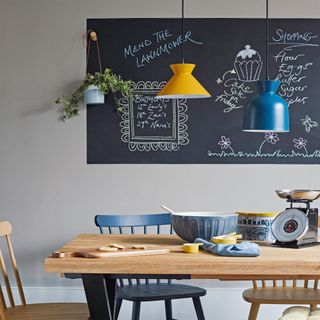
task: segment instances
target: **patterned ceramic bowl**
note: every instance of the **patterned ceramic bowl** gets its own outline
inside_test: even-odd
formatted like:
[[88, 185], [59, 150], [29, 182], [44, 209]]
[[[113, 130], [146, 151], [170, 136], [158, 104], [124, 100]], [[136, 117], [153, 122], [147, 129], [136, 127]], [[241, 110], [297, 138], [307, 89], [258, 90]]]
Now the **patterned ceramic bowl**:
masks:
[[193, 242], [197, 238], [201, 238], [210, 241], [213, 237], [234, 232], [236, 232], [238, 220], [238, 215], [234, 213], [206, 212], [178, 212], [172, 215], [172, 225], [174, 230], [179, 237], [189, 242]]

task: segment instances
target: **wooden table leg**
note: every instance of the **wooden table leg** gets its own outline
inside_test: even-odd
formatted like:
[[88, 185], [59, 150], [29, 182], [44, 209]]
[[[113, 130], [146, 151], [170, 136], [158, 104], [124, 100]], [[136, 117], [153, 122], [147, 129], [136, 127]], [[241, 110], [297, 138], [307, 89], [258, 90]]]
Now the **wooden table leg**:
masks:
[[82, 274], [82, 278], [86, 296], [91, 320], [115, 320], [115, 312], [116, 290], [116, 279], [109, 278], [108, 275], [92, 274]]

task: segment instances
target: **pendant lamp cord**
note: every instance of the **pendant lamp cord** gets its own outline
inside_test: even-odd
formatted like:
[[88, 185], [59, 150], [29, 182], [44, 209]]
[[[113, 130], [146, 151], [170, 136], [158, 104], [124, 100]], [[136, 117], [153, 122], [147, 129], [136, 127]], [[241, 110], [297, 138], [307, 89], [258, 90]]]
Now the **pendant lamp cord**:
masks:
[[269, 0], [266, 0], [266, 27], [265, 25], [266, 31], [266, 46], [265, 50], [266, 54], [266, 79], [269, 80], [269, 47], [268, 43], [269, 39]]
[[184, 40], [185, 42], [184, 35], [184, 0], [182, 0], [182, 4], [181, 11], [182, 9], [181, 24], [181, 31], [182, 41], [181, 56], [181, 60], [183, 64], [184, 62]]

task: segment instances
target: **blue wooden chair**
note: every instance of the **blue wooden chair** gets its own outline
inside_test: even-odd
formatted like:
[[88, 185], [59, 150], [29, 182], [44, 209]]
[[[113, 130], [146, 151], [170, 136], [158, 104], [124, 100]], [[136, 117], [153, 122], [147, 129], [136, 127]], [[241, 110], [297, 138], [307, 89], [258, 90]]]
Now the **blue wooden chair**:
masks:
[[[155, 283], [151, 282], [152, 278], [148, 278], [141, 279], [136, 279], [136, 282], [132, 279], [128, 279], [128, 283], [126, 286], [123, 279], [119, 279], [119, 287], [117, 295], [116, 311], [115, 318], [117, 320], [123, 300], [133, 301], [132, 320], [139, 320], [141, 303], [145, 301], [158, 301], [165, 300], [166, 320], [174, 320], [172, 317], [172, 300], [186, 298], [192, 298], [198, 320], [205, 320], [200, 297], [206, 295], [206, 290], [202, 288], [188, 285], [172, 283], [170, 279], [164, 283], [157, 279]], [[171, 218], [171, 214], [163, 214], [139, 215], [97, 215], [95, 218], [95, 223], [99, 228], [101, 233], [107, 233], [112, 234], [116, 232], [122, 234], [127, 228], [131, 234], [135, 234], [139, 227], [143, 229], [143, 233], [147, 234], [151, 227], [155, 227], [157, 234], [160, 234], [161, 226], [167, 226], [171, 235], [172, 233]]]

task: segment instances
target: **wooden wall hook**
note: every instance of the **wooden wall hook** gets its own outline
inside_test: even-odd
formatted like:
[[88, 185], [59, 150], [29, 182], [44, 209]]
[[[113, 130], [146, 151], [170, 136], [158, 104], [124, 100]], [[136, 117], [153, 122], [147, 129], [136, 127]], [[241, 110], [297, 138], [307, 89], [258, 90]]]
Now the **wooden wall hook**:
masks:
[[92, 30], [89, 34], [92, 41], [97, 41], [97, 33], [93, 31]]
[[83, 39], [83, 44], [85, 48], [91, 47], [90, 46], [90, 42], [92, 41], [98, 43], [98, 37], [96, 32], [92, 30], [89, 30], [84, 34]]

